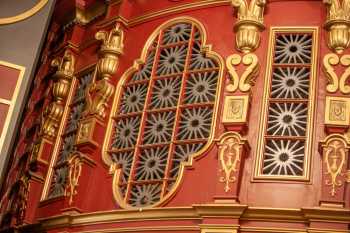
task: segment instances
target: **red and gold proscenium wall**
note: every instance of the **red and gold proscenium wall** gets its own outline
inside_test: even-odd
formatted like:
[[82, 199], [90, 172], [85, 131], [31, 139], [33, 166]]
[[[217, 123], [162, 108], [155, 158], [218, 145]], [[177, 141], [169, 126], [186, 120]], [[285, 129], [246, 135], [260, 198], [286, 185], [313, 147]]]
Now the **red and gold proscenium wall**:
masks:
[[[350, 214], [349, 126], [350, 120], [349, 46], [350, 42], [348, 1], [273, 1], [183, 0], [63, 1], [57, 3], [40, 64], [29, 103], [31, 110], [26, 113], [23, 121], [29, 132], [19, 139], [13, 166], [4, 188], [6, 195], [1, 199], [2, 224], [4, 228], [18, 225], [23, 232], [201, 232], [205, 233], [268, 232], [349, 232]], [[170, 88], [164, 98], [173, 93], [176, 97], [176, 104], [166, 100], [157, 103], [157, 94], [163, 85]], [[154, 122], [164, 122], [153, 130]], [[152, 132], [161, 136], [152, 138]], [[160, 170], [151, 170], [158, 165]], [[167, 124], [172, 126], [167, 132]]]

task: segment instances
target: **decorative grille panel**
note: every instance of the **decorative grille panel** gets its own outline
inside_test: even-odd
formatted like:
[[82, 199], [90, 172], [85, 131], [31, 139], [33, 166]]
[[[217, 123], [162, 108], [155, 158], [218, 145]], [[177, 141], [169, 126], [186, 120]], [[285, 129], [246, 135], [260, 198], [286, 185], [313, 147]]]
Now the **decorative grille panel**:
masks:
[[70, 104], [70, 112], [67, 118], [68, 119], [66, 125], [65, 130], [62, 136], [62, 143], [60, 148], [59, 153], [56, 158], [56, 163], [53, 172], [53, 177], [50, 186], [48, 194], [48, 198], [52, 198], [57, 197], [64, 195], [65, 190], [67, 182], [68, 174], [68, 165], [67, 163], [71, 156], [76, 150], [75, 146], [76, 140], [79, 121], [85, 108], [86, 102], [85, 97], [85, 93], [88, 87], [92, 80], [93, 73], [91, 72], [81, 77], [76, 87], [75, 94]]
[[190, 160], [191, 155], [198, 153], [207, 145], [212, 130], [215, 102], [217, 94], [220, 70], [218, 58], [208, 56], [202, 51], [204, 38], [197, 24], [181, 22], [172, 24], [164, 29], [161, 29], [149, 48], [143, 65], [126, 77], [120, 89], [119, 97], [113, 123], [112, 133], [107, 154], [122, 170], [118, 186], [120, 195], [122, 200], [118, 200], [123, 207], [138, 207], [151, 206], [157, 203], [170, 193], [179, 177], [182, 163]]
[[312, 121], [314, 107], [313, 103], [314, 99], [314, 86], [315, 80], [313, 76], [313, 68], [315, 60], [315, 43], [316, 29], [300, 29], [302, 30], [287, 29], [279, 30], [277, 29], [272, 31], [272, 36], [270, 44], [273, 48], [271, 70], [265, 92], [267, 116], [264, 118], [263, 135], [261, 154], [258, 164], [258, 176], [277, 179], [305, 179], [308, 175], [308, 157], [310, 152]]

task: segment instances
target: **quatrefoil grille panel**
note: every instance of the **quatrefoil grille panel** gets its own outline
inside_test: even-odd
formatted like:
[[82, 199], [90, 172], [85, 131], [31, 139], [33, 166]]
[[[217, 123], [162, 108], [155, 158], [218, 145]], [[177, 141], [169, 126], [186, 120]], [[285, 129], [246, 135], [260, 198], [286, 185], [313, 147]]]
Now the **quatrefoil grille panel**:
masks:
[[181, 178], [181, 167], [184, 162], [188, 162], [193, 154], [198, 153], [206, 146], [212, 131], [220, 71], [219, 60], [209, 56], [203, 51], [204, 45], [204, 36], [197, 24], [189, 22], [172, 23], [165, 28], [161, 29], [147, 50], [147, 54], [142, 65], [125, 78], [119, 93], [118, 107], [113, 118], [113, 124], [108, 153], [110, 157], [122, 170], [119, 180], [118, 188], [123, 200], [120, 206], [129, 207], [139, 207], [152, 206], [158, 203], [174, 190], [176, 181]]

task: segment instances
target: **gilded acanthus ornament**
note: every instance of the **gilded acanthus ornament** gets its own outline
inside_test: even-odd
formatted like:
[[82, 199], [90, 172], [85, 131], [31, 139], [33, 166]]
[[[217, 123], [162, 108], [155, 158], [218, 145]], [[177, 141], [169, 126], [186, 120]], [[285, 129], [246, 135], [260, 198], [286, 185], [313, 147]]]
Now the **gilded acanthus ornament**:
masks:
[[75, 63], [75, 59], [71, 52], [66, 51], [63, 57], [54, 59], [51, 64], [53, 67], [57, 67], [57, 70], [53, 76], [54, 82], [52, 90], [53, 101], [48, 106], [43, 113], [42, 120], [41, 134], [50, 138], [55, 137], [57, 134], [58, 128], [63, 114], [64, 108], [64, 103], [69, 91], [70, 85], [73, 78], [74, 69]]
[[224, 134], [218, 144], [219, 150], [218, 154], [218, 158], [220, 163], [220, 170], [224, 175], [220, 177], [219, 181], [226, 184], [224, 189], [227, 193], [230, 189], [230, 184], [235, 182], [237, 178], [235, 173], [239, 168], [239, 164], [241, 160], [242, 152], [242, 148], [246, 141], [246, 140], [241, 138], [239, 134], [235, 132], [229, 132]]
[[[230, 92], [234, 92], [238, 90], [238, 89], [242, 92], [248, 92], [254, 84], [254, 82], [259, 70], [259, 62], [257, 56], [254, 54], [247, 54], [243, 56], [243, 60], [239, 54], [234, 54], [229, 56], [226, 60], [226, 64], [230, 77], [230, 84], [227, 85], [226, 90]], [[237, 66], [242, 63], [241, 62], [246, 66], [247, 66], [240, 78], [235, 68], [235, 66]]]
[[65, 191], [65, 195], [69, 197], [69, 205], [71, 205], [73, 201], [73, 196], [77, 194], [76, 188], [77, 188], [80, 175], [81, 175], [82, 167], [82, 161], [81, 157], [79, 153], [73, 155], [68, 162], [69, 169], [68, 178], [68, 186]]
[[344, 49], [348, 48], [350, 41], [350, 0], [323, 0], [323, 1], [327, 8], [327, 17], [325, 25], [326, 30], [328, 30], [329, 34], [328, 42], [328, 46], [338, 54], [342, 53]]
[[103, 118], [104, 118], [106, 114], [107, 104], [115, 89], [114, 85], [110, 83], [110, 79], [115, 73], [117, 69], [119, 60], [119, 56], [123, 53], [123, 49], [124, 33], [119, 23], [110, 32], [102, 31], [97, 32], [95, 36], [97, 40], [101, 40], [103, 43], [99, 52], [100, 56], [97, 66], [97, 80], [90, 86], [87, 100], [88, 104], [87, 110], [88, 114], [95, 114]]
[[339, 177], [345, 175], [345, 171], [349, 147], [347, 140], [343, 135], [337, 134], [330, 134], [322, 143], [324, 157], [323, 161], [326, 166], [325, 176], [326, 175], [330, 177], [324, 181], [327, 186], [331, 186], [331, 190], [330, 192], [331, 196], [335, 196], [337, 188], [343, 185], [343, 181]]
[[[339, 90], [344, 94], [349, 94], [350, 92], [350, 85], [346, 84], [348, 83], [348, 79], [350, 75], [350, 55], [344, 55], [339, 59], [338, 55], [334, 54], [335, 53], [326, 54], [323, 60], [323, 65], [325, 73], [328, 79], [327, 91], [331, 93], [335, 93]], [[339, 61], [343, 67], [346, 67], [345, 71], [342, 74], [340, 78], [338, 78], [338, 76], [335, 71], [333, 66], [339, 65]]]
[[249, 6], [246, 0], [232, 0], [231, 3], [233, 7], [237, 9], [237, 16], [238, 20], [234, 27], [236, 34], [236, 45], [238, 50], [246, 53], [254, 51], [259, 45], [260, 41], [260, 31], [264, 29], [263, 18], [264, 14], [264, 10], [266, 2], [265, 0], [251, 0]]

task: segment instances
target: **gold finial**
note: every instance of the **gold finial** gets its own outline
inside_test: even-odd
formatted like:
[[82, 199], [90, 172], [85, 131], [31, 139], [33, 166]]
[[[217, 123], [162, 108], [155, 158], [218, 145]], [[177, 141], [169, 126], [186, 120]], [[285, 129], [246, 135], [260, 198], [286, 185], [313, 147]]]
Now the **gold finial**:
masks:
[[238, 50], [247, 53], [254, 51], [259, 45], [260, 41], [260, 31], [264, 29], [263, 20], [264, 10], [266, 2], [265, 0], [252, 0], [248, 6], [247, 0], [232, 0], [231, 3], [234, 8], [236, 8], [238, 21], [235, 25], [236, 37], [236, 45]]
[[341, 54], [345, 49], [349, 47], [350, 41], [350, 0], [344, 0], [341, 2], [338, 0], [323, 0], [324, 4], [326, 5], [327, 11], [327, 17], [325, 25], [326, 31], [327, 29], [329, 33], [328, 40], [328, 44], [329, 48], [336, 52], [336, 53]]

